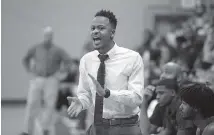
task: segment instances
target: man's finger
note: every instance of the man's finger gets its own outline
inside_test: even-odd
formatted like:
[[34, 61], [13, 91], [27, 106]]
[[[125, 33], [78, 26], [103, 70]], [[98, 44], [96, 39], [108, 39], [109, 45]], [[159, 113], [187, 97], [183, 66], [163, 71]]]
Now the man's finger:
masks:
[[70, 107], [71, 109], [74, 108], [75, 104], [75, 102], [71, 102]]
[[97, 81], [91, 74], [88, 74], [89, 76], [96, 85]]
[[88, 74], [91, 79], [92, 79], [93, 83], [97, 86], [101, 85], [100, 84], [91, 74]]
[[77, 117], [79, 113], [77, 111], [74, 116]]
[[88, 73], [89, 77], [92, 77], [90, 78], [95, 79], [92, 75]]
[[146, 87], [146, 89], [151, 91], [154, 92], [155, 91], [155, 87], [151, 85], [150, 85]]
[[70, 108], [68, 112], [68, 115], [71, 117], [73, 117], [73, 115], [75, 111], [75, 110], [72, 109], [74, 108]]
[[76, 113], [76, 110], [73, 110], [70, 114], [71, 117], [74, 117]]
[[71, 107], [71, 112], [73, 112], [77, 110], [77, 105], [73, 105], [75, 106], [72, 108]]
[[68, 109], [67, 110], [68, 113], [71, 112], [71, 111], [73, 107], [73, 105], [70, 105]]

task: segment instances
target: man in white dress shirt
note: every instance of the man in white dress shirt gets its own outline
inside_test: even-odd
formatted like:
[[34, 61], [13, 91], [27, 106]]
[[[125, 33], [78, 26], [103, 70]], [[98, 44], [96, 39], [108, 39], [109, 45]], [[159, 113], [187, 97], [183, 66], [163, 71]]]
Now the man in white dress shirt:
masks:
[[[119, 46], [114, 42], [114, 38], [117, 22], [115, 15], [111, 11], [102, 10], [97, 13], [92, 21], [91, 28], [91, 36], [93, 40], [93, 44], [95, 51], [90, 52], [86, 54], [81, 58], [79, 70], [80, 70], [79, 82], [77, 94], [77, 97], [68, 97], [68, 100], [72, 103], [68, 109], [68, 113], [70, 117], [77, 116], [83, 109], [93, 108], [94, 120], [94, 124], [88, 129], [87, 134], [90, 135], [141, 135], [139, 124], [139, 119], [138, 115], [140, 110], [139, 106], [142, 102], [142, 93], [144, 86], [144, 75], [143, 62], [141, 56], [136, 52]], [[99, 57], [106, 57], [104, 61]], [[104, 71], [106, 73], [99, 73]], [[101, 112], [101, 119], [99, 116]]]

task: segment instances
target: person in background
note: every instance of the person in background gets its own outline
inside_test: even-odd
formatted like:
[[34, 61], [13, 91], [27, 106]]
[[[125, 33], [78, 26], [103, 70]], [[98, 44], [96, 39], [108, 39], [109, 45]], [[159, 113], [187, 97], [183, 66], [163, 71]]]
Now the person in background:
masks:
[[[158, 81], [160, 80], [167, 79], [172, 79], [177, 80], [178, 84], [179, 86], [181, 82], [182, 83], [181, 79], [182, 81], [185, 77], [185, 74], [183, 72], [181, 66], [173, 62], [169, 62], [165, 64], [162, 69], [161, 74]], [[146, 90], [144, 94], [145, 101], [144, 99], [143, 104], [145, 104], [147, 106], [149, 105], [151, 101], [156, 99], [156, 93], [153, 91], [149, 91], [156, 88], [155, 87], [156, 83], [153, 85], [149, 85], [145, 88]]]
[[194, 82], [191, 83], [191, 82], [181, 87], [179, 94], [182, 100], [182, 104], [180, 106], [181, 112], [182, 110], [182, 115], [185, 119], [189, 119], [193, 120], [195, 125], [200, 129], [198, 134], [202, 133], [206, 126], [211, 123], [214, 123], [214, 106], [211, 104], [214, 103], [214, 94], [213, 90], [209, 88], [206, 84], [202, 83]]
[[149, 69], [150, 74], [149, 72], [148, 84], [152, 84], [152, 85], [156, 83], [159, 79], [160, 73], [161, 75], [160, 65], [161, 55], [161, 51], [158, 45], [158, 43], [160, 39], [160, 38], [161, 37], [157, 36], [153, 39], [155, 40], [152, 40], [150, 48], [150, 60], [149, 67], [150, 71]]
[[[187, 81], [189, 80], [184, 79], [186, 75], [183, 72], [181, 67], [177, 64], [173, 62], [169, 62], [163, 66], [162, 73], [160, 77], [160, 80], [164, 80], [168, 79], [175, 80], [177, 83], [178, 87], [179, 87], [185, 83], [189, 82]], [[146, 130], [148, 130], [152, 132], [150, 133], [157, 131], [161, 125], [160, 123], [164, 122], [163, 121], [163, 119], [159, 119], [162, 117], [165, 110], [165, 107], [159, 107], [158, 103], [157, 105], [153, 107], [153, 113], [150, 117], [150, 121], [148, 116], [148, 119], [147, 124], [150, 125], [150, 128]], [[176, 131], [178, 135], [188, 135], [194, 133], [196, 129], [192, 121], [188, 120], [184, 120], [179, 114], [180, 114], [180, 110], [179, 109], [176, 118], [176, 123], [177, 131]], [[144, 108], [147, 108], [151, 101], [155, 101], [156, 97], [156, 93], [155, 91], [156, 87], [154, 84], [153, 86], [149, 85], [149, 86], [145, 88], [144, 99], [142, 106], [144, 106]], [[159, 121], [158, 125], [156, 122], [158, 122]], [[141, 128], [143, 128], [142, 125]], [[143, 111], [145, 110], [140, 110]], [[153, 124], [154, 123], [156, 124]]]
[[74, 58], [72, 64], [70, 68], [71, 69], [70, 72], [68, 72], [66, 77], [60, 80], [60, 85], [59, 89], [57, 102], [56, 104], [57, 116], [58, 116], [55, 123], [60, 122], [65, 125], [68, 129], [71, 135], [74, 135], [81, 134], [85, 133], [85, 129], [86, 125], [85, 121], [86, 117], [86, 110], [81, 112], [78, 116], [77, 118], [69, 118], [67, 114], [67, 110], [69, 106], [69, 103], [67, 99], [68, 96], [75, 97], [76, 95], [77, 89], [78, 79], [79, 75], [78, 74], [79, 60], [75, 59]]
[[35, 45], [29, 49], [26, 55], [23, 60], [23, 64], [27, 72], [31, 74], [34, 77], [30, 80], [29, 93], [28, 91], [26, 110], [25, 118], [24, 123], [24, 130], [22, 135], [32, 135], [33, 133], [34, 122], [36, 117], [38, 116], [40, 110], [42, 110], [42, 119], [41, 124], [43, 135], [49, 135], [49, 129], [51, 125], [53, 117], [53, 114], [55, 110], [55, 105], [57, 100], [57, 96], [59, 88], [59, 80], [61, 76], [61, 72], [68, 70], [72, 60], [68, 54], [64, 50], [57, 46], [53, 42], [53, 31], [51, 27], [46, 27], [44, 30], [44, 41], [41, 43]]
[[[175, 99], [177, 91], [176, 93], [178, 87], [176, 81], [174, 80], [166, 79], [162, 79], [164, 80], [160, 80], [156, 86], [156, 90], [158, 103], [156, 107], [154, 112], [150, 118], [150, 120], [151, 124], [155, 126], [156, 128], [151, 127], [150, 133], [152, 134], [156, 133], [160, 135], [171, 135], [176, 134], [177, 130], [176, 132], [176, 113], [178, 109], [179, 105], [178, 107], [179, 101], [178, 103], [178, 98], [176, 98]], [[163, 127], [161, 129], [161, 131], [157, 131], [158, 126], [159, 127]], [[154, 130], [155, 128], [156, 130]]]
[[151, 59], [150, 61], [151, 55], [150, 57], [151, 53], [151, 43], [154, 37], [154, 33], [151, 30], [147, 29], [144, 31], [142, 44], [136, 49], [137, 53], [138, 51], [141, 56], [142, 56], [144, 65], [144, 84], [146, 87], [149, 83], [150, 69], [151, 71], [150, 64]]
[[207, 125], [204, 130], [202, 134], [203, 135], [213, 135], [214, 133], [214, 123], [210, 123], [212, 124]]
[[143, 56], [145, 52], [150, 50], [152, 40], [153, 40], [155, 35], [154, 34], [150, 29], [147, 29], [144, 31], [142, 44], [136, 49], [137, 53], [138, 51], [140, 55]]
[[212, 90], [213, 89], [214, 91], [214, 29], [212, 25], [211, 29], [210, 29], [204, 45], [203, 51], [203, 55], [202, 60], [200, 67], [196, 68], [196, 72], [195, 81], [201, 82], [204, 83], [209, 83]]
[[196, 4], [194, 11], [194, 13], [192, 17], [187, 21], [191, 26], [192, 29], [198, 32], [197, 33], [197, 34], [202, 36], [206, 35], [206, 33], [209, 23], [209, 17], [207, 12], [207, 8], [206, 5], [202, 4]]

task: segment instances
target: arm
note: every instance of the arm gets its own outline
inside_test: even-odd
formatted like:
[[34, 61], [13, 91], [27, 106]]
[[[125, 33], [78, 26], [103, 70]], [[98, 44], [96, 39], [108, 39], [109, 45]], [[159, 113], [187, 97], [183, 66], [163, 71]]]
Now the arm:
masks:
[[149, 135], [150, 132], [151, 134], [150, 130], [152, 127], [149, 120], [147, 113], [147, 109], [148, 107], [147, 102], [145, 102], [143, 101], [140, 107], [141, 111], [140, 112], [140, 125], [141, 131], [143, 135]]
[[30, 48], [27, 53], [25, 57], [23, 58], [23, 62], [22, 60], [24, 66], [27, 71], [28, 71], [32, 70], [30, 68], [30, 61], [31, 59], [34, 55], [36, 51], [36, 46], [33, 46], [35, 47]]
[[[140, 115], [140, 124], [141, 132], [146, 135], [149, 134], [158, 132], [157, 131], [158, 126], [156, 126], [150, 123], [150, 122], [149, 118], [147, 114], [148, 106], [150, 102], [149, 102], [152, 98], [154, 94], [155, 88], [155, 87], [150, 85], [145, 88], [145, 92], [143, 96], [143, 101], [140, 107], [141, 110]], [[153, 116], [151, 117], [154, 117], [154, 113]]]
[[142, 102], [142, 91], [144, 88], [144, 73], [143, 75], [144, 69], [143, 62], [141, 56], [138, 54], [135, 60], [135, 62], [133, 66], [132, 72], [128, 79], [128, 90], [122, 90], [118, 91], [110, 90], [110, 95], [109, 99], [111, 99], [118, 102], [122, 103], [128, 106], [135, 107], [139, 107]]
[[64, 49], [59, 48], [59, 53], [61, 60], [61, 66], [62, 70], [64, 68], [67, 70], [69, 70], [71, 66], [72, 62], [72, 60], [70, 56], [65, 52], [67, 51], [62, 50]]
[[85, 62], [84, 55], [83, 57], [80, 61], [79, 72], [80, 72], [79, 79], [79, 83], [77, 91], [77, 95], [82, 105], [83, 110], [86, 109], [88, 109], [92, 103], [92, 95], [90, 89], [89, 84], [87, 80], [87, 76], [89, 76], [85, 73], [87, 73], [85, 67]]

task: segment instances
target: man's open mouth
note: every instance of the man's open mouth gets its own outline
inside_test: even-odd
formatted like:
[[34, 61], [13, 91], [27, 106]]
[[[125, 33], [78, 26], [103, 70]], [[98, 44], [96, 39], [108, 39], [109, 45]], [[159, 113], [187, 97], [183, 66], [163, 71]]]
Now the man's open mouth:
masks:
[[95, 45], [96, 45], [100, 43], [101, 39], [102, 38], [96, 37], [94, 38], [93, 39]]

